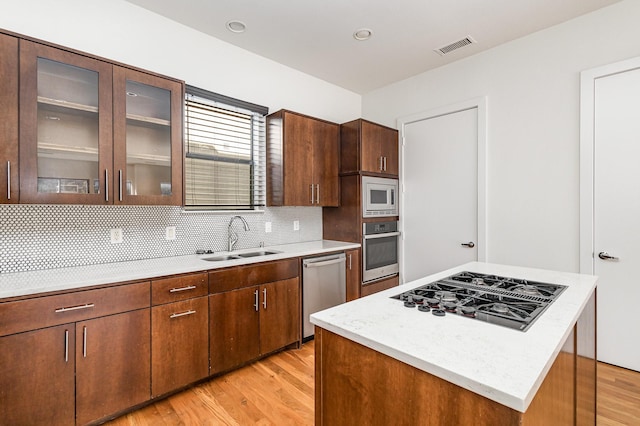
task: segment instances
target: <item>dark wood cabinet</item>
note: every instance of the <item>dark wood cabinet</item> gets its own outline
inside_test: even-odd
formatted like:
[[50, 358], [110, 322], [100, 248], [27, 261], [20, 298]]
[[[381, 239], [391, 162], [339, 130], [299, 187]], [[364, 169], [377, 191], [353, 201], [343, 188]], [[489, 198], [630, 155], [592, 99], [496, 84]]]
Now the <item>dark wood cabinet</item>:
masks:
[[75, 381], [74, 377], [75, 363], [75, 324], [66, 324], [54, 327], [2, 337], [0, 339], [0, 423], [8, 425], [73, 425], [75, 417]]
[[260, 352], [259, 337], [257, 333], [259, 326], [259, 287], [255, 286], [216, 294], [209, 296], [210, 324], [210, 346], [211, 374], [229, 370], [259, 356]]
[[108, 204], [114, 199], [110, 180], [113, 165], [112, 142], [112, 65], [96, 59], [25, 40], [20, 40], [20, 203]]
[[208, 298], [204, 296], [152, 307], [151, 314], [152, 334], [151, 336], [152, 348], [151, 369], [152, 397], [156, 397], [180, 388], [208, 376], [209, 372], [209, 331]]
[[271, 206], [337, 206], [339, 202], [338, 172], [339, 164], [339, 125], [286, 110], [282, 110], [267, 116], [267, 203]]
[[115, 204], [141, 204], [182, 205], [182, 131], [183, 85], [177, 81], [126, 68], [115, 66], [113, 74], [114, 128], [114, 168]]
[[301, 324], [300, 315], [299, 258], [216, 270], [209, 273], [209, 280], [212, 293], [209, 297], [210, 325], [210, 347], [211, 373], [214, 374], [232, 369], [249, 361], [299, 341]]
[[275, 351], [300, 340], [300, 328], [299, 281], [297, 277], [261, 285], [210, 295], [210, 343], [211, 373], [213, 374], [229, 370], [261, 356]]
[[99, 420], [150, 399], [150, 299], [149, 282], [124, 285], [0, 303], [0, 347], [0, 387], [2, 419], [19, 419], [6, 424], [75, 424], [84, 424]]
[[361, 270], [360, 249], [355, 249], [351, 250], [345, 251], [346, 259], [346, 300], [349, 301], [357, 299], [360, 297], [361, 285]]
[[[182, 121], [183, 83], [177, 80], [119, 66], [107, 61], [42, 43], [21, 39], [19, 43], [19, 92], [11, 93], [12, 80], [2, 78], [0, 102], [8, 104], [8, 124], [13, 116], [12, 109], [19, 110], [19, 158], [3, 160], [3, 171], [7, 166], [7, 161], [20, 162], [19, 180], [20, 203], [91, 204], [182, 205]], [[13, 69], [11, 41], [0, 41], [1, 73], [10, 77]], [[3, 124], [2, 136], [10, 140], [17, 137], [10, 125]], [[18, 186], [17, 162], [11, 176]], [[18, 154], [7, 145], [6, 151], [14, 157]], [[14, 198], [17, 203], [17, 187]]]
[[340, 155], [341, 163], [340, 174], [363, 172], [374, 174], [398, 176], [399, 168], [398, 137], [398, 130], [364, 120], [360, 119], [340, 125], [341, 151]]
[[292, 279], [278, 281], [261, 286], [262, 304], [260, 314], [260, 348], [261, 354], [267, 354], [275, 351], [299, 340], [300, 330], [299, 278], [290, 278]]
[[0, 204], [9, 203], [17, 203], [19, 199], [18, 150], [18, 89], [19, 85], [18, 48], [18, 39], [11, 36], [0, 34], [0, 111], [2, 111], [2, 119], [0, 123]]
[[146, 401], [150, 398], [150, 308], [76, 323], [76, 424], [85, 424], [105, 417]]

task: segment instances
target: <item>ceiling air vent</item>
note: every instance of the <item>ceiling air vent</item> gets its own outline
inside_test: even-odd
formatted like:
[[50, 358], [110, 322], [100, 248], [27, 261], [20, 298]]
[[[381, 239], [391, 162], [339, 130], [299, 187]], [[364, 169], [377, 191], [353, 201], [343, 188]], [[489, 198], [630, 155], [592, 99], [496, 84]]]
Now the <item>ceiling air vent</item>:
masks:
[[467, 37], [440, 48], [433, 50], [437, 53], [442, 56], [443, 56], [453, 51], [477, 42], [470, 36]]

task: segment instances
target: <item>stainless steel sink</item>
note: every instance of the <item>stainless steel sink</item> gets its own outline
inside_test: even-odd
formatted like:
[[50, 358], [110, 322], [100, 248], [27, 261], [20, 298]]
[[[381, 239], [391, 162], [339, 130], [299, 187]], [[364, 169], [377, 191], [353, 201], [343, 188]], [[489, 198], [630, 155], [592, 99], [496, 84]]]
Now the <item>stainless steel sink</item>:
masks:
[[268, 251], [263, 250], [263, 251], [250, 252], [246, 253], [240, 253], [236, 255], [242, 258], [243, 258], [259, 256], [263, 256], [268, 255], [282, 253], [279, 251], [272, 251], [266, 250]]
[[281, 253], [280, 251], [266, 250], [260, 250], [260, 251], [232, 254], [216, 256], [212, 257], [204, 258], [201, 260], [210, 261], [223, 261], [260, 256], [264, 256], [268, 255]]
[[225, 261], [229, 260], [240, 259], [241, 258], [236, 255], [223, 255], [219, 256], [211, 257], [207, 258], [203, 258], [202, 260], [209, 261]]

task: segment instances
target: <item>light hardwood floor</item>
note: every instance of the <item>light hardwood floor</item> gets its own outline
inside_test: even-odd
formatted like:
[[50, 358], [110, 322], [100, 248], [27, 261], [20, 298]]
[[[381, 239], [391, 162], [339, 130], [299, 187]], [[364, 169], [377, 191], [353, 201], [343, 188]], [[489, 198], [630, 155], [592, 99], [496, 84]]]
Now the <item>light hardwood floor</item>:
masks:
[[[191, 388], [109, 422], [107, 426], [123, 426], [230, 425], [314, 425], [313, 379], [314, 369], [314, 346], [311, 340], [299, 350], [284, 351], [245, 367]], [[598, 364], [598, 426], [640, 426], [640, 374], [603, 363]]]

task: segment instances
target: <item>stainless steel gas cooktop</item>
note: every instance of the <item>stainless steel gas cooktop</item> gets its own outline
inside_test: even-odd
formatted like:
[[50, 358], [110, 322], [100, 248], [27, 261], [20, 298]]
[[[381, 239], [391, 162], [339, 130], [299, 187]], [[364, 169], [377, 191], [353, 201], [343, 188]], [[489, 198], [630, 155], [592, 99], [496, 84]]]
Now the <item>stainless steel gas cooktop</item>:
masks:
[[529, 328], [536, 318], [552, 303], [555, 298], [565, 290], [566, 286], [472, 272], [461, 272], [448, 277], [402, 293], [392, 297], [403, 302], [405, 307], [431, 313], [438, 316], [444, 316], [449, 313], [525, 331]]

